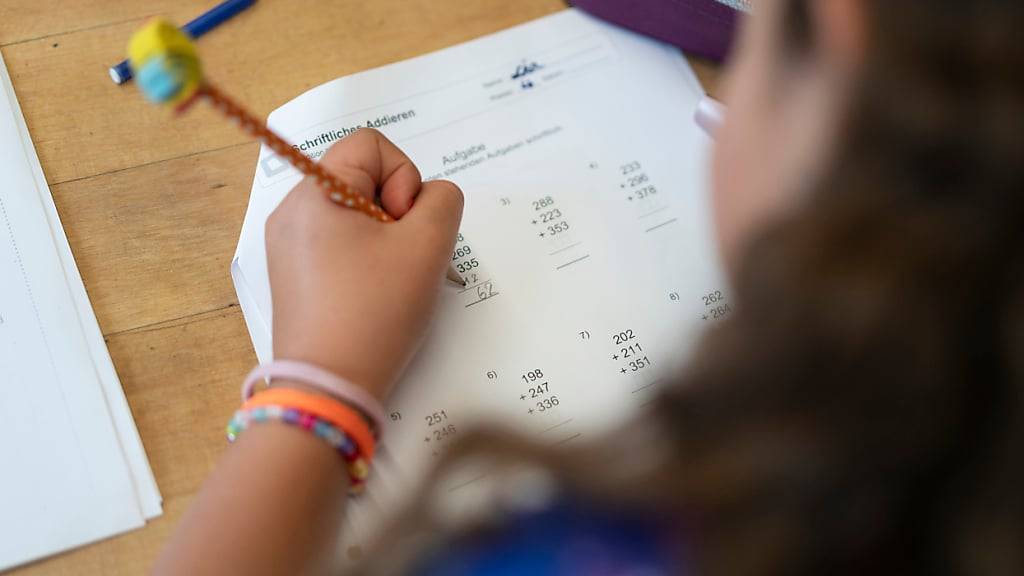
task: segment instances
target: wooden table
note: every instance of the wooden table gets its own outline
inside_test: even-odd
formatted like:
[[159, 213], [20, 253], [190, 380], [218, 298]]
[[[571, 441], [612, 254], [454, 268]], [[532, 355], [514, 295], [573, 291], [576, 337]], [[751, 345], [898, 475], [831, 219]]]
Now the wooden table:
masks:
[[[164, 500], [164, 515], [146, 528], [25, 567], [13, 574], [135, 575], [145, 572], [225, 445], [222, 427], [236, 407], [239, 381], [256, 362], [228, 270], [247, 204], [259, 147], [232, 125], [200, 106], [178, 121], [142, 101], [134, 86], [114, 87], [106, 69], [123, 57], [126, 40], [148, 17], [161, 14], [181, 23], [210, 7], [214, 0], [9, 0], [0, 5], [0, 46], [70, 243], [126, 393]], [[338, 77], [436, 50], [564, 9], [562, 0], [260, 0], [256, 6], [201, 40], [208, 75], [262, 116], [309, 88]], [[713, 67], [696, 62], [705, 84], [715, 76]]]

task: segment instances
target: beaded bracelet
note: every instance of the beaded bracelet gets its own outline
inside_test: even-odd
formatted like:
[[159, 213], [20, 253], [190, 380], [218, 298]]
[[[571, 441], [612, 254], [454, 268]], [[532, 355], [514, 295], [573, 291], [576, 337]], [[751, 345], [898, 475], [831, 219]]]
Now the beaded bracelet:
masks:
[[272, 388], [274, 379], [283, 379], [302, 383], [352, 406], [364, 414], [368, 419], [375, 436], [379, 438], [382, 425], [385, 419], [383, 406], [367, 391], [330, 372], [310, 363], [287, 360], [276, 360], [267, 364], [257, 366], [244, 381], [241, 392], [243, 403], [249, 400], [255, 392], [257, 383], [265, 380]]
[[359, 452], [369, 461], [373, 458], [376, 448], [376, 441], [364, 417], [353, 408], [331, 397], [290, 388], [271, 388], [256, 395], [242, 405], [243, 410], [272, 405], [283, 406], [307, 412], [329, 423], [345, 433], [355, 444]]
[[299, 427], [312, 433], [325, 441], [342, 456], [346, 463], [346, 468], [350, 481], [349, 493], [353, 495], [363, 492], [369, 473], [369, 465], [360, 452], [355, 442], [337, 427], [312, 413], [290, 407], [270, 404], [237, 410], [226, 428], [228, 442], [235, 442], [242, 432], [249, 428], [251, 424], [275, 421]]

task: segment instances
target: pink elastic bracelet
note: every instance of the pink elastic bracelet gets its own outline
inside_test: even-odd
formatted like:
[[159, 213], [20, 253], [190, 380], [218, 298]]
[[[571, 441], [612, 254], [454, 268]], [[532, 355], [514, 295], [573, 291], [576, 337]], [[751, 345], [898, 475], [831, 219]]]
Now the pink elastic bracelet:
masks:
[[245, 380], [241, 389], [243, 403], [253, 396], [255, 384], [261, 379], [271, 384], [276, 379], [287, 379], [307, 385], [357, 409], [367, 416], [375, 436], [379, 437], [385, 416], [383, 407], [373, 396], [361, 388], [328, 371], [311, 364], [295, 361], [279, 360], [256, 367]]

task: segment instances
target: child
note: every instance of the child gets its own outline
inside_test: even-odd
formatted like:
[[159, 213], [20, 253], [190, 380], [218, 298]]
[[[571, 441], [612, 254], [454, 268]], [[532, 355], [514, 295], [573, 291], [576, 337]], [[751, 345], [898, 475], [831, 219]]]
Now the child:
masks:
[[[1024, 4], [1015, 0], [761, 0], [744, 26], [727, 88], [729, 113], [717, 145], [714, 194], [719, 244], [740, 306], [734, 318], [706, 338], [697, 360], [645, 419], [590, 447], [554, 453], [509, 438], [481, 435], [455, 452], [454, 460], [483, 451], [545, 470], [555, 495], [538, 509], [509, 512], [484, 524], [440, 528], [422, 499], [382, 548], [368, 551], [362, 574], [706, 574], [1024, 574], [1024, 241], [1024, 45], [1019, 37]], [[322, 161], [369, 198], [379, 191], [384, 207], [401, 221], [385, 227], [351, 211], [335, 209], [305, 181], [279, 207], [267, 225], [268, 261], [274, 299], [274, 357], [307, 363], [343, 377], [383, 402], [415, 351], [428, 324], [459, 225], [462, 201], [458, 188], [447, 182], [424, 183], [406, 156], [377, 132], [363, 130], [334, 146]], [[226, 453], [181, 522], [156, 565], [157, 574], [327, 574], [352, 475], [329, 443], [298, 426], [270, 420], [249, 426]], [[326, 407], [344, 403], [299, 376], [274, 380], [273, 387]], [[351, 419], [342, 432], [365, 438], [367, 423]], [[357, 408], [367, 403], [348, 390], [337, 396]]]

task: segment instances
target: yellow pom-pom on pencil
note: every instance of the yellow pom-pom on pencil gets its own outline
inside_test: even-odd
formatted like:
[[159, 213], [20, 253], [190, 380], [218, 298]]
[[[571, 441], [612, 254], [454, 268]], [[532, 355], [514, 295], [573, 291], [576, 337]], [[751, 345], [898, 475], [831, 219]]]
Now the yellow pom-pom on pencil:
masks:
[[[243, 130], [262, 142], [304, 174], [313, 178], [334, 203], [360, 211], [382, 222], [394, 221], [379, 205], [354, 191], [338, 178], [294, 148], [267, 127], [264, 123], [223, 94], [204, 78], [198, 53], [191, 38], [167, 20], [157, 18], [151, 21], [133, 35], [128, 46], [129, 61], [135, 73], [136, 83], [147, 99], [155, 103], [172, 105], [182, 112], [199, 99], [205, 99], [227, 116], [235, 120]], [[453, 268], [448, 268], [447, 279], [465, 287], [465, 280]]]
[[161, 19], [154, 19], [132, 37], [128, 47], [129, 60], [140, 88], [145, 96], [150, 100], [157, 103], [181, 104], [194, 96], [202, 83], [202, 72], [196, 47], [189, 37], [168, 21]]
[[261, 121], [234, 102], [204, 79], [197, 51], [191, 38], [165, 19], [154, 19], [133, 35], [128, 47], [129, 60], [136, 75], [136, 83], [149, 101], [161, 104], [175, 105], [182, 112], [198, 99], [205, 98], [216, 108], [240, 124], [241, 128], [260, 140], [306, 175], [314, 178], [333, 202], [361, 211], [372, 217], [385, 222], [392, 221], [391, 217], [375, 203], [354, 192], [340, 180], [296, 150], [265, 126]]

